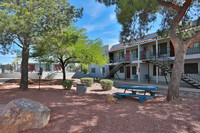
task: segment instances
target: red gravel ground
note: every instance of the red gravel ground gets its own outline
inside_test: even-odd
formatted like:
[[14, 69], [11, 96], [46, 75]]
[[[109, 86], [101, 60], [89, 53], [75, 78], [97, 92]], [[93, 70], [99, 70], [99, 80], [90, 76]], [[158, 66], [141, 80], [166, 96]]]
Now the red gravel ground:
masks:
[[[28, 98], [32, 100], [37, 101], [46, 105], [51, 109], [51, 117], [48, 125], [41, 129], [36, 129], [24, 131], [23, 133], [200, 133], [200, 94], [196, 93], [180, 92], [182, 100], [181, 104], [166, 103], [165, 96], [161, 95], [157, 96], [155, 99], [151, 99], [140, 105], [138, 98], [126, 98], [120, 101], [116, 104], [109, 104], [105, 102], [107, 94], [111, 94], [114, 92], [121, 91], [114, 88], [110, 91], [102, 91], [99, 83], [95, 83], [92, 87], [88, 87], [86, 95], [78, 95], [75, 91], [76, 87], [73, 87], [71, 91], [64, 90], [60, 84], [62, 80], [43, 80], [41, 83], [41, 90], [38, 90], [37, 80], [34, 80], [34, 84], [29, 86], [29, 91], [22, 91], [18, 90], [19, 84], [19, 80], [12, 80], [0, 85], [0, 104], [6, 104], [12, 100], [20, 98]], [[80, 82], [77, 78], [75, 82]], [[167, 90], [161, 89], [165, 92]]]

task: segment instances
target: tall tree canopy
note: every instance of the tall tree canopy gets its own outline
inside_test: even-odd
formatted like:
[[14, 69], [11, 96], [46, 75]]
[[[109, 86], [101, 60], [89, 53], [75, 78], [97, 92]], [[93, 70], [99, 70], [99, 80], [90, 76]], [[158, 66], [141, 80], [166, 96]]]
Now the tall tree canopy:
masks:
[[65, 67], [69, 64], [79, 62], [77, 63], [91, 64], [95, 64], [102, 65], [107, 63], [107, 58], [103, 53], [102, 46], [102, 42], [100, 39], [92, 40], [88, 39], [86, 35], [85, 29], [80, 29], [77, 27], [72, 25], [68, 27], [60, 30], [55, 30], [51, 32], [52, 33], [42, 38], [38, 38], [38, 45], [34, 45], [33, 48], [32, 57], [40, 58], [41, 61], [53, 63], [59, 63], [62, 69], [63, 73], [63, 80], [67, 79], [66, 78]]
[[76, 21], [76, 17], [77, 18], [82, 16], [82, 9], [76, 9], [75, 6], [71, 6], [67, 0], [1, 0], [0, 3], [0, 43], [2, 47], [0, 51], [4, 53], [9, 51], [10, 45], [14, 44], [18, 46], [22, 49], [22, 60], [21, 75], [21, 79], [20, 88], [26, 90], [24, 89], [28, 89], [28, 62], [30, 45], [34, 45], [36, 38], [46, 35], [53, 30], [60, 28], [60, 29], [64, 26], [68, 26], [72, 21]]
[[[184, 60], [187, 49], [196, 41], [200, 40], [200, 29], [199, 25], [200, 19], [200, 0], [96, 0], [108, 6], [115, 4], [116, 6], [116, 14], [118, 22], [122, 25], [123, 28], [121, 32], [120, 37], [122, 42], [132, 41], [146, 34], [150, 29], [152, 25], [158, 27], [160, 33], [167, 33], [170, 39], [173, 44], [175, 51], [175, 58], [172, 73], [171, 79], [168, 87], [168, 91], [167, 100], [170, 101], [179, 101], [179, 94], [178, 92], [181, 78], [184, 68]], [[197, 19], [197, 24], [188, 26], [189, 22], [193, 21]], [[193, 32], [187, 32], [183, 29], [191, 28], [193, 26]], [[161, 19], [161, 25], [156, 24], [151, 22], [157, 22]]]

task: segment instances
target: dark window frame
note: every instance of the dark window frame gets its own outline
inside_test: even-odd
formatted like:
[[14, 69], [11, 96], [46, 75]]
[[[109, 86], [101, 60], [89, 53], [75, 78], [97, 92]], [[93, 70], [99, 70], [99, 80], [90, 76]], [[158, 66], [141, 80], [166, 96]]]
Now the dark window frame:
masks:
[[[159, 44], [159, 51], [160, 55], [167, 54], [167, 42]], [[162, 48], [162, 49], [161, 50], [161, 48]]]
[[136, 66], [132, 66], [132, 75], [138, 74], [137, 73], [137, 67]]
[[102, 67], [102, 73], [105, 73], [105, 67]]
[[120, 73], [124, 73], [124, 67], [123, 66], [119, 68], [121, 69], [119, 71]]
[[96, 70], [94, 69], [96, 68], [92, 68], [91, 71], [93, 73], [95, 73]]
[[187, 74], [198, 74], [198, 63], [185, 63], [184, 66], [184, 73]]

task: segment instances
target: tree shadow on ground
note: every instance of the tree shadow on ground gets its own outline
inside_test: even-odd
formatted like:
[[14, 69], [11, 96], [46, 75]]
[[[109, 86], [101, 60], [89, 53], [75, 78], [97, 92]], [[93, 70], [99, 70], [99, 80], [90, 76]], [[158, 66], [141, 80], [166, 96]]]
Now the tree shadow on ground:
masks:
[[76, 94], [75, 90], [68, 91], [61, 89], [50, 87], [45, 87], [39, 91], [37, 87], [32, 86], [28, 91], [20, 91], [16, 89], [8, 89], [10, 87], [8, 85], [6, 89], [0, 91], [0, 104], [7, 104], [9, 101], [20, 98], [28, 98], [32, 100], [37, 101], [46, 105], [51, 109], [51, 117], [48, 125], [43, 128], [39, 129], [34, 129], [25, 131], [22, 133], [33, 133], [37, 132], [46, 133], [118, 133], [125, 132], [123, 133], [140, 132], [160, 132], [164, 133], [175, 132], [196, 132], [200, 131], [200, 113], [199, 109], [200, 98], [192, 99], [194, 98], [183, 98], [183, 103], [178, 105], [166, 102], [165, 98], [164, 96], [160, 96], [155, 99], [149, 99], [146, 103], [140, 104], [138, 98], [128, 98], [118, 101], [118, 104], [109, 104], [105, 102], [107, 95], [105, 94], [88, 94], [82, 95]]

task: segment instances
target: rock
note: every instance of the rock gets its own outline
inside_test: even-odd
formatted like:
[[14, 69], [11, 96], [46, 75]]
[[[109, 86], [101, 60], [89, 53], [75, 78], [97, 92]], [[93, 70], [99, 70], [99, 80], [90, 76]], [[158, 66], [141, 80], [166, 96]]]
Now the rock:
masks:
[[1, 105], [0, 108], [0, 133], [15, 133], [29, 129], [36, 128], [41, 128], [48, 124], [48, 122], [50, 118], [50, 109], [46, 106], [38, 102], [37, 102], [24, 98], [20, 99], [14, 100], [5, 105]]
[[34, 82], [30, 79], [28, 79], [28, 84], [34, 84]]
[[112, 95], [108, 95], [106, 101], [106, 102], [111, 104], [112, 103], [117, 103], [117, 98], [116, 98]]

